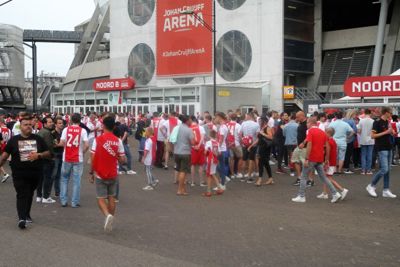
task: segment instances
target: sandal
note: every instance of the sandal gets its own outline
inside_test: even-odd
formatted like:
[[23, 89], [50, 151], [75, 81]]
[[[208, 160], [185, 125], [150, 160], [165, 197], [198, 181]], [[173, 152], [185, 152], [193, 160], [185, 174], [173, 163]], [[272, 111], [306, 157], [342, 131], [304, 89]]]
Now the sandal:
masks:
[[258, 178], [255, 184], [256, 187], [261, 187], [262, 185], [262, 179], [260, 178]]
[[178, 193], [175, 195], [180, 196], [188, 196], [189, 194], [185, 192], [186, 193]]
[[274, 185], [275, 183], [273, 179], [272, 178], [268, 179], [265, 183], [265, 185]]

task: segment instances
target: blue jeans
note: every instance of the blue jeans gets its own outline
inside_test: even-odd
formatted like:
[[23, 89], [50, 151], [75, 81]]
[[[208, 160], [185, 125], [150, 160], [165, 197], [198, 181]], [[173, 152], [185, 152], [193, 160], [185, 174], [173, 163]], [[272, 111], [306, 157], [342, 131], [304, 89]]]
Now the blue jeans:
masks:
[[80, 196], [81, 178], [83, 171], [83, 163], [75, 163], [63, 162], [62, 166], [61, 177], [61, 193], [60, 198], [62, 206], [68, 204], [68, 185], [71, 176], [73, 181], [72, 194], [72, 201], [71, 206], [74, 207], [80, 204]]
[[372, 157], [373, 153], [374, 145], [362, 145], [361, 148], [361, 161], [362, 171], [365, 172], [371, 171], [372, 161]]
[[54, 184], [55, 195], [58, 196], [60, 195], [60, 183], [61, 173], [62, 161], [62, 157], [58, 157], [56, 156], [54, 163], [53, 173], [52, 173]]
[[390, 175], [390, 168], [392, 157], [392, 150], [385, 150], [383, 151], [378, 151], [379, 160], [379, 164], [380, 168], [377, 173], [373, 176], [371, 184], [372, 186], [376, 186], [379, 181], [383, 176], [384, 180], [384, 189], [389, 189]]
[[300, 186], [298, 195], [302, 197], [305, 197], [306, 182], [308, 178], [308, 174], [312, 171], [316, 170], [321, 181], [327, 185], [332, 195], [335, 195], [337, 192], [335, 188], [327, 177], [326, 177], [323, 165], [323, 163], [309, 162], [308, 167], [303, 167], [302, 173], [300, 179]]
[[132, 170], [132, 157], [130, 149], [129, 144], [123, 144], [125, 152], [126, 158], [127, 156], [127, 160], [126, 167], [127, 165], [127, 170], [125, 169], [123, 164], [119, 164], [119, 171], [127, 171]]
[[223, 152], [219, 155], [218, 160], [218, 164], [217, 169], [221, 179], [221, 184], [224, 185], [225, 185], [226, 176], [228, 176], [229, 168], [229, 152], [228, 150]]

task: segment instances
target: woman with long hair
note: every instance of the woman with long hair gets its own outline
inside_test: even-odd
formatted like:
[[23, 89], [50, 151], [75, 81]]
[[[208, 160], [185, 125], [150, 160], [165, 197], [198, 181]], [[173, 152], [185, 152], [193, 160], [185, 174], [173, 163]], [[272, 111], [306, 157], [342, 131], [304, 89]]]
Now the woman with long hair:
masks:
[[273, 180], [271, 168], [269, 163], [270, 159], [272, 145], [273, 133], [272, 129], [268, 125], [268, 120], [265, 118], [261, 118], [260, 123], [261, 129], [257, 137], [257, 139], [249, 148], [253, 147], [258, 145], [259, 155], [259, 161], [258, 165], [259, 169], [259, 176], [255, 184], [257, 186], [262, 186], [262, 180], [264, 168], [267, 170], [268, 178], [264, 185], [270, 185], [274, 184], [274, 180]]

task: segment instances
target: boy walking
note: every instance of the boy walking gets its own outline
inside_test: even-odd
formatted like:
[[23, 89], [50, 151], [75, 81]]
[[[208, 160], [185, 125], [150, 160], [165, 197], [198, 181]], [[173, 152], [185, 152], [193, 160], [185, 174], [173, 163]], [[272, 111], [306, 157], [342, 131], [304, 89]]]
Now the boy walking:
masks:
[[115, 202], [115, 198], [117, 189], [118, 177], [118, 163], [122, 163], [126, 162], [123, 143], [120, 139], [113, 134], [113, 130], [115, 125], [115, 118], [112, 116], [108, 116], [103, 120], [104, 128], [104, 134], [96, 138], [93, 142], [91, 150], [92, 156], [92, 168], [89, 180], [92, 184], [96, 180], [96, 190], [98, 206], [105, 217], [104, 230], [107, 231], [111, 231], [114, 218], [116, 205]]
[[206, 160], [207, 168], [206, 166], [207, 184], [207, 192], [202, 195], [206, 197], [211, 197], [212, 195], [212, 183], [214, 182], [218, 189], [216, 192], [217, 195], [221, 195], [224, 191], [216, 175], [216, 171], [218, 164], [218, 157], [220, 153], [219, 145], [217, 141], [215, 139], [217, 134], [215, 130], [211, 130], [209, 136], [210, 136], [210, 140], [206, 142], [205, 149]]

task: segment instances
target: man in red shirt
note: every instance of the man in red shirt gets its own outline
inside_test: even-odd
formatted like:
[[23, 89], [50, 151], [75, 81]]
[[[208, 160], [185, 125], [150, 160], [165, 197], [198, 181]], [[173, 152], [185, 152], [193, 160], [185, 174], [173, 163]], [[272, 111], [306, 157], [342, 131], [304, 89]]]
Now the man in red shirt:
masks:
[[81, 178], [83, 171], [83, 155], [89, 148], [87, 132], [79, 126], [81, 121], [81, 116], [77, 112], [71, 116], [72, 125], [65, 128], [62, 133], [60, 140], [60, 145], [64, 146], [63, 161], [61, 175], [61, 188], [60, 197], [62, 207], [67, 207], [68, 197], [68, 184], [71, 177], [73, 181], [71, 206], [74, 208], [80, 207], [80, 194]]
[[90, 173], [91, 175], [89, 180], [92, 184], [96, 180], [96, 189], [98, 206], [106, 218], [105, 217], [104, 231], [112, 231], [112, 225], [115, 213], [115, 199], [118, 183], [118, 162], [123, 164], [126, 160], [123, 144], [121, 140], [112, 133], [115, 126], [115, 119], [112, 115], [104, 118], [103, 124], [104, 126], [104, 134], [96, 138], [93, 142], [91, 150], [92, 156], [92, 169]]
[[303, 168], [300, 180], [300, 186], [298, 196], [292, 199], [293, 202], [297, 202], [302, 203], [306, 202], [305, 194], [306, 184], [307, 179], [310, 172], [316, 170], [321, 181], [327, 185], [330, 190], [332, 194], [332, 198], [331, 202], [334, 203], [338, 201], [341, 197], [341, 193], [337, 192], [335, 188], [325, 175], [324, 168], [324, 164], [329, 164], [330, 147], [326, 133], [320, 129], [317, 125], [317, 119], [314, 117], [310, 117], [307, 122], [307, 126], [308, 130], [307, 135], [305, 142], [307, 146], [306, 151], [306, 158], [303, 165]]

